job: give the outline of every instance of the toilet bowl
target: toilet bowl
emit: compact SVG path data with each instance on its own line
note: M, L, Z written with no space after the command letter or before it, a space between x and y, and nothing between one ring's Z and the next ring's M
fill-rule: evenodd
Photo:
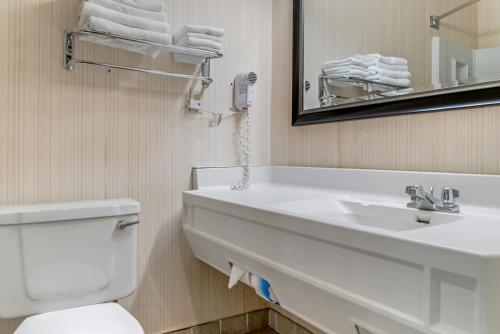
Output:
M137 287L137 246L140 205L135 201L127 199L103 201L62 203L8 207L0 207L0 242L3 250L0 255L0 320L28 316L13 334L144 334L139 322L117 303L111 302L131 295Z

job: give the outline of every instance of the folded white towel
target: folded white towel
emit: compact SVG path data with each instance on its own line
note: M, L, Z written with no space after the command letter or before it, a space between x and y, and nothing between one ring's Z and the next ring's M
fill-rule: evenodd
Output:
M383 76L379 74L378 74L370 76L366 79L374 82L384 84L401 87L410 87L411 85L411 80L407 79L396 79Z
M323 72L325 75L334 76L344 76L349 75L350 72L351 74L351 70L349 69L345 69L343 70L334 70L336 71L327 70Z
M366 55L356 55L352 58L359 60L363 62L371 62L376 61L389 65L408 65L408 63L407 59L402 58L398 57L391 57L383 56L379 54L370 54Z
M328 74L327 75L335 77L345 78L356 79L361 79L365 80L371 75L369 72L362 70L351 70L347 72L343 72Z
M335 68L355 65L367 68L371 66L379 66L384 69L398 71L408 71L408 62L406 59L397 57L388 57L378 54L358 55L351 57L338 60L329 61L322 64L321 68L324 70Z
M322 71L326 74L332 74L347 73L353 71L353 70L364 71L369 75L370 73L367 68L361 66L353 65L349 65L347 66L338 66L325 69Z
M140 9L156 12L164 12L166 8L166 7L165 3L161 0L115 0L118 2L135 8Z
M408 62L406 59L397 57L388 57L378 54L373 54L361 55L359 54L352 57L325 62L321 66L323 73L330 76L328 84L338 87L348 87L344 80L353 79L372 81L375 83L360 82L358 83L350 83L351 86L357 86L369 91L382 91L380 92L394 91L394 87L390 86L407 87L411 87L411 74L408 69Z
M89 2L84 2L81 7L80 18L80 27L85 26L91 17L96 17L100 18L129 27L155 32L167 34L170 34L170 26L165 22L161 22L138 17L126 14Z
M211 51L219 51L223 48L222 47L221 43L218 43L214 41L208 39L192 37L186 37L177 41L176 44L193 48L198 48L202 47L206 50L208 49Z
M331 68L344 66L348 66L352 64L352 58L345 58L345 59L329 61L322 64L322 69L325 70Z
M377 59L376 60L381 63L387 64L388 65L392 65L407 66L408 64L408 60L406 59L395 57L386 57L382 56Z
M171 44L172 38L169 34L143 30L126 26L97 17L90 17L87 23L81 28L88 28L93 30L131 38L140 40L144 40L160 44ZM161 47L151 46L132 42L100 37L90 36L81 36L80 39L91 42L108 46L127 50L149 56L155 57L161 52Z
M200 39L204 39L212 41L217 43L222 44L223 40L221 37L219 37L211 35L199 33L185 33L187 34L179 35L175 34L175 40L176 42L188 37L191 37Z
M379 74L382 76L388 77L396 79L411 79L412 76L410 72L406 71L392 71L383 69L376 66L372 66L368 68L369 72L373 74Z
M114 0L87 0L87 2L102 6L103 7L133 16L147 19L162 22L167 22L167 17L166 12L155 12L147 10L141 9L136 8L119 2Z
M188 33L197 33L210 35L218 37L224 37L225 32L224 29L220 28L204 26L189 25L185 25L174 35L179 36L180 36L184 35Z
M150 41L151 42L165 45L171 44L172 40L172 36L167 33L161 33L139 29L137 28L129 27L97 17L91 17L89 20L89 25L90 29L95 28L95 30L105 32L116 35L121 36L129 37L134 39Z
M349 72L349 77L352 78L365 79L370 76L370 73L366 71L362 70L351 70L350 74Z
M382 69L383 69L391 71L402 71L406 72L409 71L409 67L406 65L390 65L376 61L374 65L371 65Z

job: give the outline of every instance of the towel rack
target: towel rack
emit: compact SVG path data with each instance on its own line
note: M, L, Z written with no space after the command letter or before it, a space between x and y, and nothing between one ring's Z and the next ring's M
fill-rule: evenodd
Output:
M210 76L210 63L211 59L220 58L224 57L221 53L183 47L176 45L166 45L105 33L84 29L67 29L64 33L64 66L67 71L72 71L76 64L84 64L137 72L161 76L185 79L192 79L202 81L204 87L206 88L214 81ZM160 47L164 50L168 52L202 58L201 72L200 76L177 73L167 72L159 70L127 66L115 64L104 63L96 61L76 58L75 53L75 35L95 36L138 43L147 45Z

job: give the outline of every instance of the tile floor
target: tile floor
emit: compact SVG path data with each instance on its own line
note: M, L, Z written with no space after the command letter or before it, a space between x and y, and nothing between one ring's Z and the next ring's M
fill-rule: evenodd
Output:
M275 331L270 328L266 328L266 329L259 330L248 334L278 334Z
M283 315L271 309L265 309L220 320L178 331L169 333L170 334L312 334L311 332L297 324Z

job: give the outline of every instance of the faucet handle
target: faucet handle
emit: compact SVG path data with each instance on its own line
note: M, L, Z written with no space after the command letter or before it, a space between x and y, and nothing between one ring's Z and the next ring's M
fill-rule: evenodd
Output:
M444 205L452 205L456 203L456 199L460 197L460 193L459 190L451 188L446 187L444 188L443 188L441 197Z
M422 190L423 192L423 186L419 185L414 185L412 186L407 186L406 189L406 194L410 195L411 196L417 196Z

